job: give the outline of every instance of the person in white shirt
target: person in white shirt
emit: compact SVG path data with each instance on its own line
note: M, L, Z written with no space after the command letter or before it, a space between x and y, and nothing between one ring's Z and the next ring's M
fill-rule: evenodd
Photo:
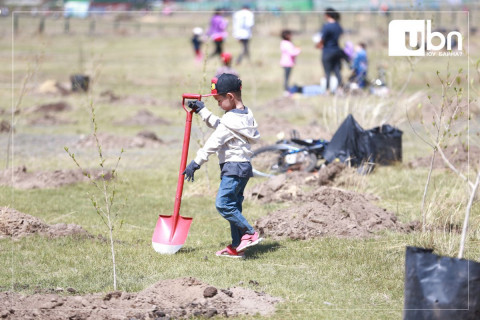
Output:
M252 35L252 28L254 25L254 13L250 10L248 5L244 5L241 10L237 11L233 14L233 37L240 41L243 48L242 53L238 57L236 63L237 65L240 64L244 56L245 57L250 58L249 49L249 41Z

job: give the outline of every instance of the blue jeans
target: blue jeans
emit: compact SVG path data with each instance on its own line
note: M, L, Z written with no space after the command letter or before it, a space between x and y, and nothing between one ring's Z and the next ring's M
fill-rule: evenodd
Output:
M245 178L237 176L226 176L222 176L220 185L216 199L216 208L222 217L229 221L231 229L232 243L232 247L236 247L240 244L242 236L247 233L250 234L254 234L254 228L250 225L242 214L242 203L244 199L243 193L246 185L249 179L248 177Z

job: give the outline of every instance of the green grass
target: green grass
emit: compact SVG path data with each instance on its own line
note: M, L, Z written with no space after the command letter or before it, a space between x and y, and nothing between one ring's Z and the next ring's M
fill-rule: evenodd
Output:
M185 184L181 215L194 217L187 241L182 250L173 256L158 255L151 247L151 238L158 214L172 214L185 118L185 114L180 105L182 92L208 92L210 78L220 64L216 59L208 60L205 66L194 64L189 38L192 27L207 22L210 14L187 15L178 13L174 19L162 20L156 25L142 25L140 35L134 34L135 24L121 24L126 33L115 33L108 17L97 22L97 36L87 36L88 21L72 20L70 36L63 33L61 20L47 21L47 34L34 37L35 18L22 17L20 33L15 36L14 100L19 99L21 80L39 57L38 70L29 83L20 108L24 110L44 103L67 101L73 109L60 114L60 118L75 120L77 124L57 126L30 126L29 122L36 114L21 112L16 119L14 166L25 165L31 171L76 168L62 147L68 146L84 167L98 166L98 160L93 149L84 150L75 147L76 137L91 133L92 129L88 105L93 101L100 132L131 136L143 129L153 130L167 144L155 149L126 149L119 166L117 205L124 224L115 230L119 290L139 291L162 279L192 276L219 287L243 286L284 298L272 319L398 319L402 316L405 245L432 247L439 254L454 256L458 253L459 234L444 231L444 226L449 223L461 225L467 197L464 183L448 170L435 170L428 198L428 224L434 229L424 234L383 232L373 239L345 239L327 238L298 241L269 239L248 251L246 261L221 260L213 253L229 243L229 226L215 211L214 200L219 181L218 160L214 157L196 173L196 182ZM395 213L402 222L421 220L420 206L428 168L411 168L406 164L415 158L431 154L432 150L414 134L412 128L422 131L418 116L417 103L427 104L427 94L439 95L439 87L434 85L437 69L446 72L447 59L452 70L468 67L466 59L425 58L415 65L415 74L402 95L395 95L403 85L410 66L406 58L390 58L386 56L386 44L378 39L386 30L381 17L375 17L357 34L344 35L346 41L369 40L370 75L375 78L377 66L385 65L393 93L391 97L294 97L289 108L277 108L273 100L282 94L282 70L279 65L279 32L285 21L266 15L258 18L257 35L252 41L252 61L237 67L243 79L244 101L254 112L259 123L271 115L286 120L294 126L305 126L315 121L326 132L333 133L347 114L352 113L363 127L369 128L384 122L399 126L403 131L403 164L378 168L369 176L352 176L345 188L378 196L378 205ZM31 293L38 288L73 287L80 293L105 292L113 289L111 258L108 243L99 239L81 239L69 237L56 239L33 236L14 241L0 240L0 289ZM108 236L86 194L93 189L87 182L55 189L41 190L15 190L0 186L0 203L40 218L49 223L76 223L94 235ZM294 35L294 42L303 48L290 82L302 85L317 83L323 74L319 51L314 49L310 37L319 27L318 13L307 16L306 31ZM63 97L38 94L35 89L48 78L67 83L69 75L76 71L96 76L90 95L75 94ZM172 122L171 126L124 127L113 123L131 116L143 108ZM475 205L471 219L471 231L465 255L468 259L479 260L479 208ZM251 222L289 204L264 204L248 200L244 207L245 216ZM0 80L11 83L11 47L5 41L0 43ZM107 89L122 97L147 97L155 99L155 105L144 105L131 99L109 102L101 100L100 93ZM11 98L10 88L2 87L0 93L5 102L0 107L0 119L10 119ZM193 157L201 141L200 121L194 119L189 159ZM351 19L344 15L345 27L353 28L370 16L355 16ZM230 38L225 47L235 55L241 47ZM121 149L105 150L110 165ZM53 138L63 138L55 146L41 148L42 144ZM299 20L291 19L288 27L300 31ZM215 113L221 114L211 98L206 103ZM7 142L7 135L0 134L0 150ZM414 115L411 126L404 115L407 111ZM0 23L8 31L12 22L4 19ZM0 165L4 168L6 158L1 151ZM265 135L266 142L274 142L276 137ZM471 38L471 52L479 45ZM260 182L253 178L248 188ZM290 128L278 128L288 133ZM40 139L37 146L31 141ZM479 107L472 103L472 111Z

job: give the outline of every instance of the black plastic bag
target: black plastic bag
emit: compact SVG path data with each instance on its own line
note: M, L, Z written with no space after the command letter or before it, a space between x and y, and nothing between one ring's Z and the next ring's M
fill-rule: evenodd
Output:
M369 135L356 121L350 113L339 127L327 146L323 155L327 162L328 163L339 161L343 163L347 163L353 166L357 166L361 165L365 162L373 162L372 156L374 156Z
M82 92L87 92L89 88L89 83L90 79L88 76L77 74L70 76L72 91L77 92L84 91Z
M433 250L413 247L406 247L405 282L404 320L473 320L480 319L480 263L463 259L444 257L433 254Z
M402 162L402 131L387 124L377 127L368 130L373 151L375 163L382 165L389 165L395 162Z

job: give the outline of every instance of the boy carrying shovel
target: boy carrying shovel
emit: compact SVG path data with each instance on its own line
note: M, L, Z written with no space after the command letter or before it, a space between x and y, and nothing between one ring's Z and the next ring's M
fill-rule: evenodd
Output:
M217 153L221 171L221 181L216 198L216 210L230 223L232 244L215 253L221 257L244 258L244 252L248 247L258 244L262 239L245 218L242 214L242 203L244 199L243 193L249 178L253 176L250 160L252 155L251 144L257 142L260 136L257 130L257 124L250 109L243 105L241 93L242 82L237 76L225 73L216 78L212 78L212 90L211 94L225 114L220 118L211 113L201 101L192 101L187 105L196 113L200 115L207 126L215 130L202 148L198 150L196 157L189 164L183 173L187 181L194 181L194 172L199 169L202 164L206 162L211 154Z

